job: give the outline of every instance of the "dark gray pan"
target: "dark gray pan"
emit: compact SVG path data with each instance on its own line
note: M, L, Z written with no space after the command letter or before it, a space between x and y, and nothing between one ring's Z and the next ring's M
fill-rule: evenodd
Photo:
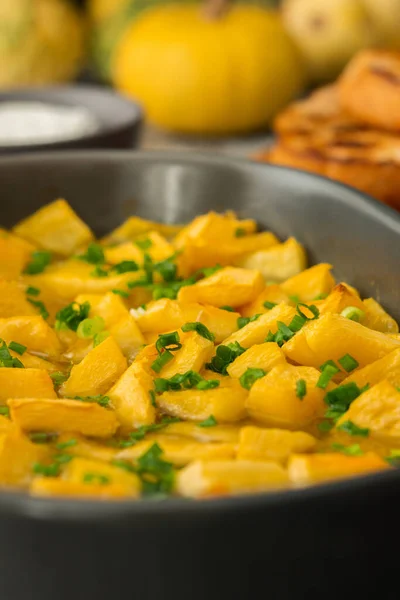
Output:
M291 492L198 502L181 500L111 503L32 499L23 494L0 494L0 600L228 600L262 598L281 600L397 598L398 557L391 544L400 538L400 477L397 471ZM293 235L306 245L311 261L326 261L334 264L336 277L357 286L364 295L375 295L392 314L400 320L400 218L396 213L346 186L293 170L216 157L158 153L83 152L16 156L0 159L0 226L10 226L55 197L64 196L97 233L102 234L132 214L167 222L182 222L209 210L235 209L242 216L251 217L283 238Z

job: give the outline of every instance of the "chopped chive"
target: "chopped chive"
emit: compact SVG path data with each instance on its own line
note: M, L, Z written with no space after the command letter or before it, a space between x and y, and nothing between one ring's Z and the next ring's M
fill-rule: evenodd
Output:
M40 293L40 289L32 286L29 286L26 290L26 294L32 296L38 296Z
M320 431L324 433L328 432L332 430L334 426L334 424L332 421L328 420L325 420L320 423L317 426L319 430Z
M244 353L246 349L241 346L236 340L235 342L228 345L221 345L217 347L215 356L211 358L211 362L206 364L206 368L212 371L225 375L227 374L227 367L239 356Z
M239 238L242 237L246 236L247 233L245 229L240 227L236 229L235 233L235 237Z
M225 306L221 306L220 309L223 310L230 312L235 312L235 310L232 306L224 305Z
M77 440L73 438L69 440L61 443L57 443L56 448L59 450L63 450L77 445Z
M130 433L128 440L121 440L118 442L118 446L124 448L130 447L134 445L138 442L144 439L147 434L148 433L161 430L171 424L181 422L180 418L172 417L164 417L160 423L156 423L149 425L144 425L140 426L134 431Z
M358 308L353 306L349 306L344 309L340 314L347 319L359 322L364 319L365 315L365 312Z
M42 317L42 318L46 320L49 316L49 313L46 308L43 302L42 301L34 300L31 298L27 298L28 302L29 302L34 306L39 309L39 312Z
M277 303L269 301L265 301L263 304L263 305L265 308L270 310L276 306L277 306Z
M90 243L85 253L77 257L81 260L95 265L103 264L105 262L105 258L103 248L98 244L94 243Z
M139 270L139 266L138 265L135 261L129 260L125 260L112 266L110 270L115 272L119 274L121 274L129 272L134 272Z
M33 466L33 471L35 474L42 475L46 477L57 477L60 473L60 467L58 463L55 462L48 465L45 465L41 463L35 463Z
M199 390L204 390L213 389L220 386L220 381L218 380L207 380L203 379L197 383L195 387Z
M327 293L321 293L314 298L315 301L319 300L323 300L327 298L329 294Z
M5 341L0 339L0 367L5 368L24 368L23 363L17 358L12 356L7 345Z
M173 359L173 355L171 351L166 350L155 359L151 365L151 368L157 373L159 373L165 365Z
M214 416L212 415L211 415L203 421L197 424L198 427L206 428L211 427L218 425L218 423Z
M329 406L329 409L325 415L328 418L337 419L347 411L353 401L361 395L369 387L368 384L362 388L359 388L356 383L350 381L350 383L341 385L327 393L324 399L325 403Z
M180 349L182 346L179 335L177 331L169 333L159 335L155 345L158 353L161 354L165 349L171 352Z
M200 390L212 389L219 386L220 382L217 380L206 380L198 373L192 370L190 370L182 374L178 373L168 379L162 378L156 378L154 381L156 393L162 393L169 390L178 391L183 387L187 389L191 389L195 387Z
M359 456L363 455L363 453L361 449L359 444L355 444L347 446L341 444L335 443L333 444L332 445L332 449L336 451L340 452L348 456Z
M307 321L307 318L304 317L298 314L299 315L295 315L291 321L288 326L289 330L293 333L300 331Z
M289 295L289 298L293 303L297 305L299 302L300 304L300 299L298 295Z
M340 370L337 366L335 362L334 361L330 359L323 363L319 368L322 372L328 365L333 367L333 368L337 369L337 372L341 371Z
M303 399L307 393L307 389L306 382L304 379L299 379L296 383L296 395L300 400L304 400Z
M10 411L8 406L0 406L0 415L4 416L5 417L9 417L10 415Z
M242 387L248 390L250 390L253 385L257 379L264 377L267 373L263 369L257 368L249 368L240 376L239 380Z
M314 320L318 318L320 314L320 312L318 308L314 305L313 304L309 305L304 303L297 303L296 309L299 315L307 320ZM313 317L310 317L302 311L300 307L304 307L305 308L312 313Z
M103 318L99 316L95 316L92 318L87 318L80 322L76 331L78 337L82 339L93 338L97 334L104 330L105 322Z
M39 444L48 443L53 441L58 438L58 434L53 433L41 432L33 432L29 434L29 436L30 440L35 443Z
M107 476L102 474L96 473L85 473L83 477L83 483L89 484L90 483L102 485L106 485L110 482L110 478Z
M109 331L101 331L97 333L96 333L93 338L93 347L97 347L99 345L106 339L111 336Z
M206 339L213 342L215 338L214 334L210 332L208 328L203 324L199 322L190 322L185 324L181 327L183 332L195 331L200 335Z
M72 399L77 400L78 400L82 402L95 403L99 404L102 407L106 408L110 407L110 398L107 396L103 395L99 394L101 395L87 396L83 397L79 396L76 396Z
M118 295L124 298L129 298L130 295L129 292L123 290L115 289L110 290L116 295Z
M27 347L14 341L12 341L8 344L8 348L11 350L12 350L20 355L23 355L27 349Z
M59 371L51 373L50 372L50 376L53 381L54 385L59 386L60 386L68 379L68 375L65 374Z
M339 372L338 368L329 364L327 365L326 365L321 374L317 382L316 387L318 387L322 389L326 389L332 378Z
M150 390L149 393L151 404L152 406L156 408L157 407L156 396L156 395L154 390Z
M66 329L70 329L76 332L80 323L84 320L88 318L90 310L90 302L85 302L81 304L76 302L72 302L56 313L55 330Z
M135 240L135 245L142 250L148 250L153 244L151 240L147 238L146 239L140 240Z
M367 428L361 428L356 425L356 424L349 420L347 420L337 427L338 430L348 433L349 435L366 437L369 435L369 431L371 431Z
M256 321L261 315L260 313L249 317L239 317L237 320L237 324L239 329L240 329L247 325L248 323Z
M101 267L102 266L97 265L93 271L89 274L93 277L100 278L108 277L109 273L108 271Z
M46 251L34 251L31 256L31 260L25 268L24 273L27 274L33 275L37 274L42 273L51 261L52 256L50 252Z
M346 372L350 372L357 368L359 365L358 361L353 357L349 354L345 354L344 356L338 359L339 364L343 367Z

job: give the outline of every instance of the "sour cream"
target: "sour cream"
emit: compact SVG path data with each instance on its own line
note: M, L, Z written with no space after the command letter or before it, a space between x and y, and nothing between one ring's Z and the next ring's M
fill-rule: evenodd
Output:
M25 101L17 101L13 102L0 102L0 146L8 146L42 144L76 139L97 132L100 126L98 120L90 111L83 107L51 104L39 102Z

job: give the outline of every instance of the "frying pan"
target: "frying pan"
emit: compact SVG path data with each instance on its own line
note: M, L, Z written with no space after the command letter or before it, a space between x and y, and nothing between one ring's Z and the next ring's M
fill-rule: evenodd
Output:
M34 499L20 493L0 493L0 600L242 600L264 598L271 600L398 599L398 558L392 543L400 539L400 472L394 471L293 491L202 501L177 499L120 503ZM327 261L335 265L337 279L351 282L366 296L374 294L395 317L400 318L400 218L394 211L348 187L312 175L288 169L225 158L156 153L92 152L26 155L0 159L0 225L9 226L58 196L64 196L99 235L110 230L131 214L162 221L182 222L208 210L234 209L243 217L251 217L283 238L294 235L306 246L311 261Z

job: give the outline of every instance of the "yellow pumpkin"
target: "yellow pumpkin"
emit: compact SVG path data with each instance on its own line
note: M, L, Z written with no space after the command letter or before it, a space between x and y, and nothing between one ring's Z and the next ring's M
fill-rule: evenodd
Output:
M175 4L157 7L146 12L126 30L114 55L113 80L121 91L139 100L145 107L149 120L157 126L179 132L198 134L228 134L253 130L266 126L280 109L301 91L303 80L303 70L297 51L283 28L278 14L255 5L246 5L238 3L217 16L207 16L201 4Z

